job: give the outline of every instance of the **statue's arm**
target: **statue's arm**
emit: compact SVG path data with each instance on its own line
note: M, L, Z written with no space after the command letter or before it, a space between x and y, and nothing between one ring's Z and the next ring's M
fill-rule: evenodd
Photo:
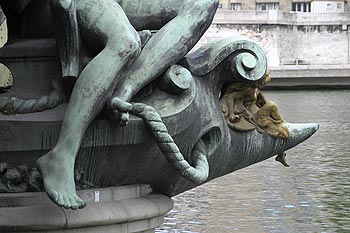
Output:
M80 70L80 43L78 25L77 21L76 12L75 0L51 0L51 9L53 16L53 22L55 26L56 30L56 38L61 60L62 68L62 76L65 77L69 76L78 77Z

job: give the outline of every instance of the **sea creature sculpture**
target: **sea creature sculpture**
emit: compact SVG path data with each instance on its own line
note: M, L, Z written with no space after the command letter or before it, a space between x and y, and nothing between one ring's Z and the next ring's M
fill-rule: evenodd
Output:
M265 55L257 44L245 38L224 38L208 44L184 57L177 65L170 67L169 72L142 90L127 107L130 114L129 124L125 127L121 127L103 114L93 121L85 135L75 165L75 179L78 187L85 188L115 186L125 184L150 184L155 192L173 196L218 177L274 156L281 154L305 140L317 131L318 124L294 124L283 122L283 126L288 132L288 137L275 135L271 136L269 131L252 121L254 128L244 131L231 128L222 109L225 91L237 83L244 83L250 86L257 86L266 81L267 64ZM32 113L13 116L9 115L0 115L0 132L8 132L0 135L0 151L4 159L9 150L20 156L26 154L28 171L33 167L34 161L48 150L52 148L57 140L66 105L62 104L56 108L38 113ZM249 110L252 105L263 106L261 99L257 98L242 106ZM31 135L22 134L25 129L31 131ZM248 93L260 94L255 88L255 93L249 89ZM12 140L5 140L8 135L12 135ZM176 78L188 80L182 83ZM146 110L150 114L142 114ZM19 147L17 141L22 141Z

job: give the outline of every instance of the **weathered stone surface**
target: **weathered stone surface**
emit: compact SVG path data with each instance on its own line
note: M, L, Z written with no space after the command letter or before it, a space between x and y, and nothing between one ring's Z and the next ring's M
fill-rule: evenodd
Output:
M2 10L1 6L0 9L0 48L4 46L6 43L8 39L8 37L7 22L6 17L3 11Z
M134 185L130 186L112 187L104 189L98 189L79 191L79 194L87 200L90 204L85 209L76 211L63 209L54 205L48 198L45 193L5 194L0 194L0 232L36 232L40 231L53 233L60 232L118 232L125 233L149 231L161 225L163 221L163 215L173 207L173 203L171 199L163 195L155 194L151 194L152 190L148 185ZM117 192L119 195L112 195Z
M13 79L11 71L3 64L0 63L0 93L5 92L12 87L13 83Z

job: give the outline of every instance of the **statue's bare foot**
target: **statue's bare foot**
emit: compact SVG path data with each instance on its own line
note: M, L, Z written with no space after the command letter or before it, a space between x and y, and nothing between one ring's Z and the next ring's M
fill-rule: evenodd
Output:
M56 204L67 209L77 209L82 208L86 206L86 202L78 197L76 191L74 177L74 160L73 162L61 157L59 157L57 153L51 151L38 159L36 165L39 171L43 177L44 187L47 194L52 201Z
M108 107L109 108L111 109L115 118L120 120L120 125L123 126L127 125L129 120L129 112L133 109L133 105L117 97L113 97L109 102Z

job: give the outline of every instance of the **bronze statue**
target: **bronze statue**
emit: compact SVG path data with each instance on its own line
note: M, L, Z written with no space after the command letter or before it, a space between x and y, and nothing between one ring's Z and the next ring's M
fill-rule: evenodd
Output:
M128 102L140 89L160 75L169 67L179 61L197 42L209 26L214 15L218 2L217 0L200 0L195 2L186 0L164 0L152 1L152 7L145 1L86 0L51 0L52 12L55 16L54 20L58 28L58 43L62 60L63 76L78 76L68 106L58 142L52 150L38 160L37 166L44 178L45 189L51 200L61 206L74 209L85 207L85 202L76 195L73 172L75 159L85 132L90 123L103 108L107 100L113 96L109 105L117 114L122 113L120 117L122 124L126 124L128 120L128 113L132 107ZM80 73L79 59L80 45L78 31L85 45L92 51L98 51L94 57L84 68ZM141 52L140 39L136 31L144 29L158 30L147 43ZM18 12L22 12L26 6L30 5L30 1L18 1L7 3ZM63 25L71 27L65 29Z

